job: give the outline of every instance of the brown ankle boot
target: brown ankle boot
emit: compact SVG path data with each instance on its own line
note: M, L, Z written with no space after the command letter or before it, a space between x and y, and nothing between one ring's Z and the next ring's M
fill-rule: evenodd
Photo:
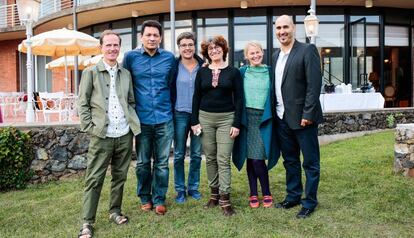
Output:
M203 207L206 209L212 208L216 207L219 203L219 189L217 188L211 188L211 195L209 200L205 206Z
M226 216L231 216L235 214L235 212L231 205L230 198L230 194L220 194L220 198L219 203L223 211L223 214Z

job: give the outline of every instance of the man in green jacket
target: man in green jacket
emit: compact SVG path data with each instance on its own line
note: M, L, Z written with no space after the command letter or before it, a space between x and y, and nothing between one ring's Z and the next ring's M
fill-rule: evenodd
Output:
M89 67L83 71L79 92L78 107L82 131L87 132L91 137L88 154L88 162L86 174L83 207L83 223L78 237L87 238L92 237L97 208L102 187L107 169L110 164L112 174L109 213L109 219L119 225L128 223L128 218L121 213L121 209L124 184L126 180L132 152L132 136L140 134L140 123L135 110L135 101L130 73L119 65L116 60L119 54L121 39L118 34L109 30L105 30L100 37L100 47L104 58L95 66Z

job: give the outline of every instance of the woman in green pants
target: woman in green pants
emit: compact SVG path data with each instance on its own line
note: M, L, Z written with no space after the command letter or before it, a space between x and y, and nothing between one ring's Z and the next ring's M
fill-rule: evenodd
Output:
M193 98L192 118L191 122L193 131L196 135L202 132L201 137L203 150L206 157L207 176L211 190L211 196L205 207L210 208L214 207L220 204L224 215L229 216L235 214L230 202L231 168L231 164L230 160L234 142L239 133L240 123L240 115L242 107L243 95L241 76L239 70L227 64L226 59L228 51L228 45L223 36L217 36L201 43L201 53L209 62L209 67L203 67L198 71L195 82L195 88Z

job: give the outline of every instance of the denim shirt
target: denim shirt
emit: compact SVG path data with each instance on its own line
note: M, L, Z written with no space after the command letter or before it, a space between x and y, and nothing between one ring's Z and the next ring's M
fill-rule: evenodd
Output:
M178 72L176 82L177 97L175 106L175 110L180 112L184 112L191 113L192 111L192 101L194 90L194 84L197 72L200 66L198 64L191 72L187 70L187 69L180 61L178 68Z
M172 109L170 89L171 87L171 79L174 73L174 66L175 60L174 56L171 52L158 48L156 53L152 56L149 55L143 48L133 50L126 53L123 63L123 66L131 72L133 82L136 105L135 109L142 124L153 125L160 124L172 120Z

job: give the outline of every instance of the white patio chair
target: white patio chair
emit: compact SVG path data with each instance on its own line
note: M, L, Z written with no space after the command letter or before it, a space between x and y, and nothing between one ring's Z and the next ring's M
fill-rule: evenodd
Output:
M26 104L24 101L24 92L12 92L10 97L9 99L9 103L14 117L17 117L18 113L24 113Z
M64 110L66 114L65 116L65 120L72 121L74 116L77 116L77 108L76 103L77 97L76 95L71 93L64 97L63 96L62 103L63 101Z
M37 109L41 111L42 111L45 123L50 121L50 115L53 114L57 114L58 116L59 122L63 120L62 119L67 113L63 104L63 100L64 94L63 92L49 93L47 93L39 92L39 97L41 108Z
M0 105L3 117L4 118L6 118L8 114L8 107L7 103L9 94L8 92L0 92Z

